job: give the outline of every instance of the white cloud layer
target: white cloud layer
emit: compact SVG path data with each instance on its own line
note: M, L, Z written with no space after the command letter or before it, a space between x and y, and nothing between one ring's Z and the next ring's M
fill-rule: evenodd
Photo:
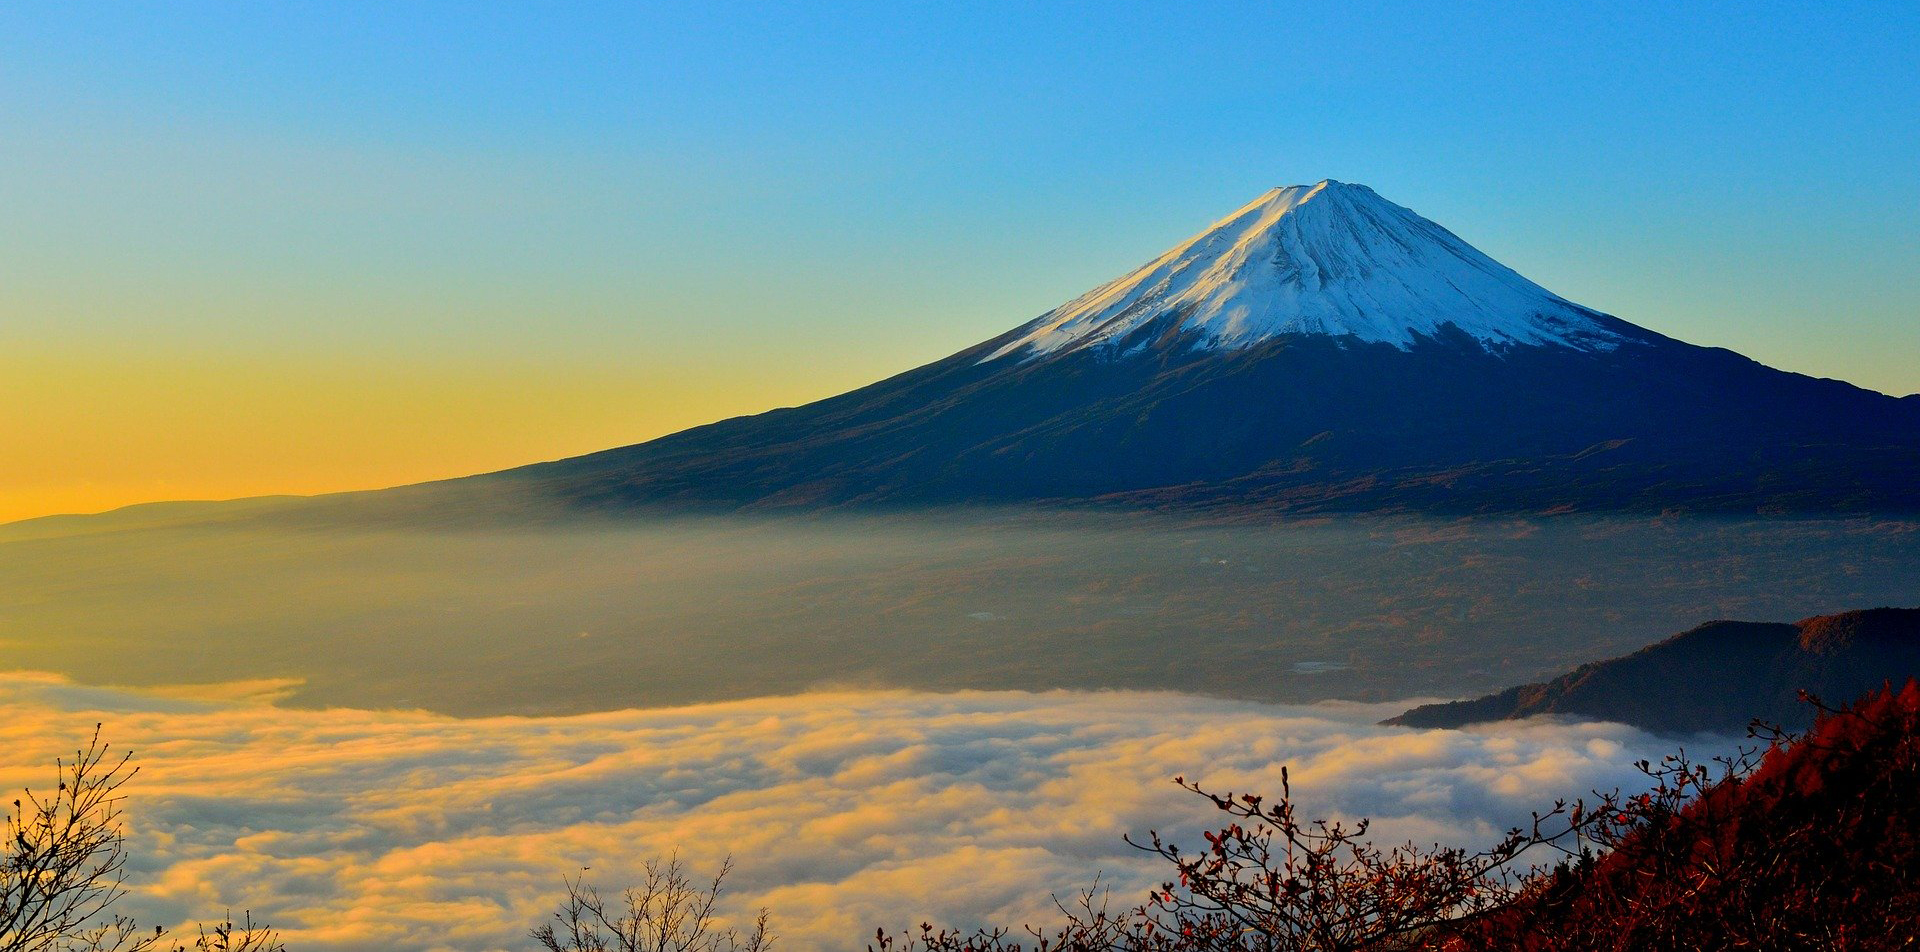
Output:
M134 750L142 771L129 789L134 851L127 908L145 923L181 922L249 908L281 930L295 951L530 949L526 933L554 909L564 876L582 869L605 888L632 882L643 859L675 852L702 871L733 855L729 909L737 915L765 904L787 950L861 948L874 927L1052 920L1052 894L1070 897L1099 871L1129 905L1163 874L1157 862L1124 846L1120 835L1156 827L1195 842L1212 809L1168 782L1179 772L1217 789L1276 791L1283 762L1307 813L1375 817L1385 838L1478 844L1556 797L1634 783L1631 761L1668 751L1670 743L1618 725L1530 723L1483 731L1418 731L1374 726L1405 704L1280 707L1159 693L827 693L690 707L549 718L458 719L427 713L282 709L268 703L284 685L262 682L198 691L139 692L79 686L49 674L0 674L0 784L46 784L53 757L79 743L97 720L115 747Z

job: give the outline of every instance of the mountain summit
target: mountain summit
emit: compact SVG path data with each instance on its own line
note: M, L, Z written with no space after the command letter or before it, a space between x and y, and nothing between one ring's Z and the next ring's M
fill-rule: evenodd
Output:
M642 444L478 478L489 496L504 488L589 509L737 511L1012 503L1249 512L1410 511L1463 513L1593 511L1840 512L1920 510L1920 396L1901 399L1768 368L1732 352L1686 344L1563 299L1502 265L1440 226L1360 186L1331 181L1273 190L1133 272L1003 334L933 363L829 400L700 427Z
M1038 356L1079 348L1102 348L1123 353L1172 335L1201 347L1240 348L1287 334L1321 334L1406 347L1450 327L1490 347L1552 344L1602 350L1619 343L1605 316L1568 302L1491 259L1444 228L1362 186L1325 180L1313 185L1276 188L1136 270L1038 318L985 359Z

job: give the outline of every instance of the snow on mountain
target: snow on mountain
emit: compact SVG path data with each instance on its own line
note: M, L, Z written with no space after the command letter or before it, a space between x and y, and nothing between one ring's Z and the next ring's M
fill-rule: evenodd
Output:
M1134 272L1055 309L1025 326L1020 336L989 354L982 363L1017 354L1027 359L1077 348L1110 348L1130 339L1129 350L1163 338L1166 330L1200 348L1237 348L1286 334L1319 334L1408 347L1450 325L1492 350L1518 345L1556 345L1607 351L1621 342L1600 314L1564 300L1485 255L1439 225L1381 197L1366 186L1324 180L1314 185L1278 187Z

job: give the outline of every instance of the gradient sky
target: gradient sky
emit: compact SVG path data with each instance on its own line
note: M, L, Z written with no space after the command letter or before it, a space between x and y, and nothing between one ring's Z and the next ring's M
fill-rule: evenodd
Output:
M1920 4L1561 4L922 4L894 3L182 3L11 4L0 14L0 520L153 500L363 488L485 470L637 441L700 422L823 397L939 357L1002 331L1138 264L1272 186L1333 178L1370 184L1562 295L1679 338L1730 347L1771 364L1904 395L1920 385Z

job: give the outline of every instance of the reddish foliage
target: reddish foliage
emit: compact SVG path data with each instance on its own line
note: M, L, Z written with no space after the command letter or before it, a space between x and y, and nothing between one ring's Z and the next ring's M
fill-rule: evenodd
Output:
M1461 929L1440 944L1448 949L1582 950L1776 948L1863 950L1920 948L1920 686L1910 680L1902 690L1882 689L1843 711L1825 711L1807 736L1769 750L1756 770L1706 786L1703 773L1680 760L1652 773L1661 783L1652 794L1613 805L1617 812L1593 832L1607 850L1543 873L1514 903Z

